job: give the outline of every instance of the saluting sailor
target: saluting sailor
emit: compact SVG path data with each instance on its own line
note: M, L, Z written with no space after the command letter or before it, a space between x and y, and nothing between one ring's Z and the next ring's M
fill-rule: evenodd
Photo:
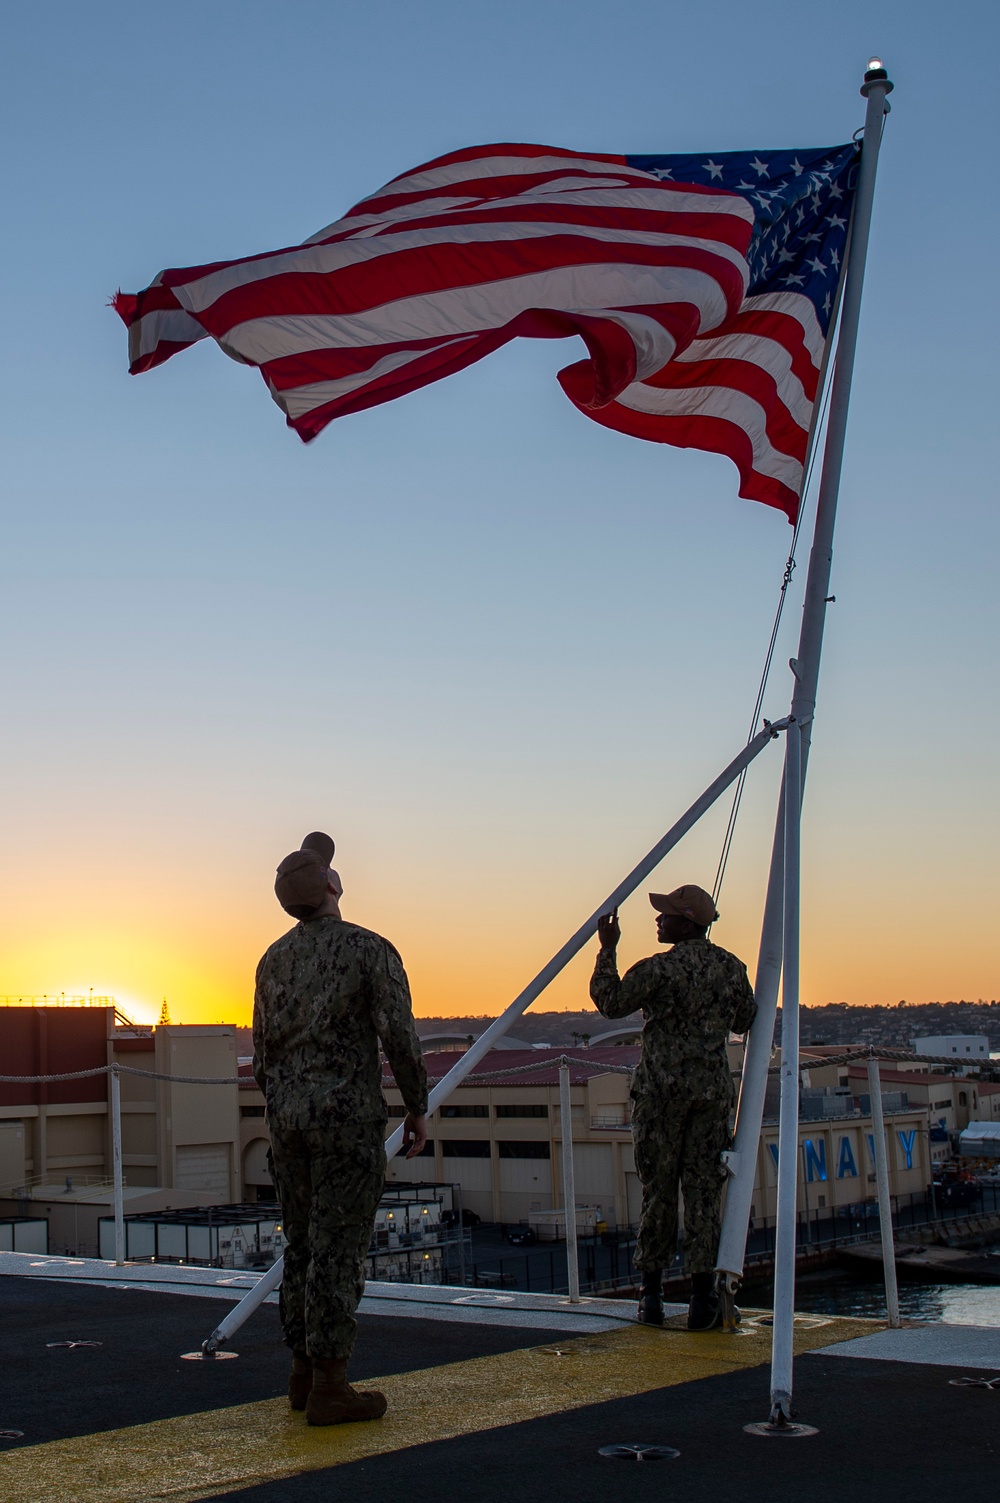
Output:
M642 1280L638 1319L651 1324L663 1324L662 1277L674 1260L677 1243L679 1190L684 1193L685 1263L693 1281L687 1328L707 1330L718 1320L718 1297L714 1287L714 1269L721 1227L722 1155L731 1143L730 1118L736 1096L725 1047L730 1033L745 1034L757 1013L745 963L707 938L707 927L719 917L711 895L700 887L689 883L668 894L651 894L659 942L673 948L640 961L619 979L616 951L621 932L616 912L602 917L598 925L599 948L589 996L604 1017L618 1020L640 1009L644 1016L641 1056L631 1084L632 1122L636 1168L644 1190L635 1259Z

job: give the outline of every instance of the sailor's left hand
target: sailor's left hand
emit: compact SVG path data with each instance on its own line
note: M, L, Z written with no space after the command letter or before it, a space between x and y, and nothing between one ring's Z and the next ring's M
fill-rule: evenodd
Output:
M420 1154L427 1143L428 1128L426 1115L417 1115L409 1112L404 1119L403 1126L403 1141L402 1146L406 1151L405 1158L410 1159Z

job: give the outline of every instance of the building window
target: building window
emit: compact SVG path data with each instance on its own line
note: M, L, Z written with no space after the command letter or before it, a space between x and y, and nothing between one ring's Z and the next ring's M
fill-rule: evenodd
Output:
M967 1095L964 1091L959 1093L959 1104L964 1107L967 1103Z
M240 1112L241 1118L264 1118L265 1114L265 1107L262 1105L252 1105L248 1106L240 1106Z
M444 1139L442 1143L442 1157L447 1158L491 1158L491 1146L489 1140L450 1140Z
M390 1104L388 1106L388 1116L391 1118L404 1118L406 1114L406 1108L401 1104Z
M446 1119L465 1118L489 1118L489 1108L485 1105L444 1105L439 1110L439 1116Z
M497 1118L547 1118L549 1114L548 1105L513 1104L515 1105L496 1105L495 1112Z
M500 1141L497 1146L500 1159L547 1159L551 1157L549 1142L527 1141Z

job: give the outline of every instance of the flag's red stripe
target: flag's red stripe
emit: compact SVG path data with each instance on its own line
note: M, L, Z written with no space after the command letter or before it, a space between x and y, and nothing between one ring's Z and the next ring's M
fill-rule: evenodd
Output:
M483 333L467 344L453 344L426 351L407 364L373 379L362 387L311 410L299 419L288 418L289 425L308 441L334 418L363 409L426 385L429 379L436 379L468 366L516 337L564 337L578 333L586 340L594 339L593 353L596 361L619 390L631 380L634 373L634 345L624 329L605 320L590 319L547 310L529 310L500 330ZM593 376L587 362L582 362L589 382L593 386ZM330 379L332 372L324 372L315 379ZM584 393L593 401L593 393Z
M536 202L531 199L513 203L506 199L503 203L465 205L446 210L432 209L425 215L396 220L388 219L364 238L347 231L310 243L319 246L342 244L367 244L392 235L414 233L426 228L438 229L471 225L506 224L516 225L538 223L571 229L576 226L633 233L681 236L718 242L744 254L749 243L751 227L745 218L723 212L703 213L671 206L669 202L654 208L591 204L576 205L545 200Z
M384 359L401 351L425 352L455 341L455 333L423 338L350 347L330 346L276 358L262 363L268 381L277 392L302 387L314 382L361 375ZM630 368L634 366L634 349L630 335L613 318L555 312L538 308L524 312L511 322L495 330L469 335L471 339L486 339L494 349L494 334L502 335L501 344L517 336L557 338L601 330L601 338L617 339L621 335L628 339L633 352ZM688 342L691 328L697 325L700 312L694 305L679 303L649 307L633 306L621 311L654 319L679 342Z
M134 323L148 312L171 310L180 310L181 306L170 287L158 284L153 284L137 295L130 322Z
M410 363L373 380L358 390L311 410L298 419L286 418L289 427L293 428L305 442L312 441L334 418L367 409L423 387L432 382L457 372L476 362L508 340L502 332L480 336L465 344L457 343L445 348L428 351Z
M751 440L743 428L729 420L707 416L656 416L638 412L614 403L589 416L605 426L628 435L680 447L696 448L725 455L734 462L740 475L740 496L761 502L784 512L794 522L799 503L798 495L775 478L755 471Z
M485 204L494 199L538 194L547 184L575 179L581 191L604 192L604 183L591 172L581 169L576 172L550 171L528 174L491 175L428 184L394 193L383 190L375 197L363 201L345 216L345 223L355 216L383 215L390 219L394 212L425 199L432 200L449 198L479 200ZM729 199L742 221L750 223L745 207L746 202L740 195L694 183L663 182L648 174L632 170L614 174L615 179L623 189L631 188L660 192L665 196L704 197L717 200Z
M766 429L769 440L775 449L802 462L805 456L807 432L795 419L782 398L778 384L770 373L753 362L734 359L700 362L674 362L645 384L666 390L694 390L706 387L719 387L741 392L759 404L767 414Z
M129 374L133 375L143 373L164 363L174 355L185 349L190 348L198 341L174 341L160 340L154 350L142 355L129 365Z
M522 157L527 163L536 158L563 158L569 163L579 164L583 161L606 162L631 174L643 177L649 175L628 166L625 156L545 146L534 143L491 143L470 148L463 148L435 158L399 175L385 186L442 168L462 163L493 158Z
M820 371L805 341L802 325L795 317L775 311L757 311L750 309L741 312L723 327L704 337L704 342L732 335L747 334L771 339L785 350L790 357L792 373L799 381L807 398L813 402L817 393ZM695 341L695 348L703 341Z
M703 214L670 206L669 195L665 193L663 207L634 209L585 205L533 204L530 200L491 208L488 204L431 212L425 217L389 220L361 240L350 226L308 244L319 246L333 245L346 241L362 244L368 239L375 241L392 234L403 234L428 227L446 227L453 224L534 222L637 230L641 232L714 240L744 254L749 243L751 227L747 220L734 213ZM165 270L161 275L162 286L146 292L180 288L235 266L250 265L302 253L309 246L293 245L275 251L192 267ZM518 242L492 242L501 246Z
M439 246L395 253L336 272L320 273L288 272L233 288L193 316L216 339L238 325L260 317L354 316L403 299L480 287L496 281L560 271L564 268L606 264L685 268L701 272L719 284L731 307L738 307L744 291L740 268L708 251L680 246L668 250L634 245L610 246L600 242L557 236L543 242L477 243L470 246Z

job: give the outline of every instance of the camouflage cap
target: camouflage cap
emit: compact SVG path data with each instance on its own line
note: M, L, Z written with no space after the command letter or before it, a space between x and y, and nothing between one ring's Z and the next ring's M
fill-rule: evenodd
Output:
M313 832L305 837L299 850L286 856L278 866L274 889L280 905L295 918L307 917L324 902L330 877L330 865L335 849L335 844L331 837L321 832Z
M660 913L677 915L685 918L699 926L707 926L719 918L714 901L709 893L699 886L687 883L668 894L649 893L651 905Z

